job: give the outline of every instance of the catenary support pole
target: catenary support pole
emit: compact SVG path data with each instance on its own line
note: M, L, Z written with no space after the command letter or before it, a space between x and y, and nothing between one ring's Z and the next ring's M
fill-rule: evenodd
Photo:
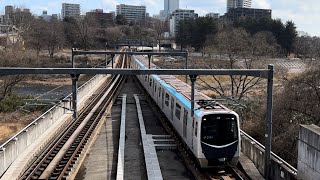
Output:
M185 69L188 69L188 53L185 57L185 62L186 60L185 65ZM186 83L188 83L188 76L186 74Z
M267 89L267 117L266 130L265 139L266 143L265 152L265 178L266 180L270 180L271 178L271 157L272 137L272 121L273 101L273 82L274 70L274 66L272 65L268 65L269 73Z
M75 57L74 48L72 48L72 58L71 56L72 64L72 68L75 68L74 57Z
M73 107L73 119L76 120L77 116L77 86L79 75L80 74L71 74L72 82L72 98L73 102L72 100L73 105L72 103Z
M148 68L151 69L151 55L148 55L148 62L149 60L148 64Z
M112 65L112 68L114 68L114 59L115 55L113 54L111 55L112 59L112 63L111 61Z
M104 55L104 59L106 62L106 66L107 68L108 64L107 54ZM105 48L106 53L107 51L107 47L108 43L106 41Z
M191 85L191 116L193 119L194 115L195 99L195 83L197 76L195 75L190 75Z

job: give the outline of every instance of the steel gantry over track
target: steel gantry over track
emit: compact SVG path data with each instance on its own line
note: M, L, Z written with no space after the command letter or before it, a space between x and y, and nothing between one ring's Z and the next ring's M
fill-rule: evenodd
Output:
M88 55L92 54L99 55L111 55L112 59L112 69L113 67L113 63L115 54L116 55L147 55L149 60L149 70L151 65L151 63L150 65L151 59L151 57L156 55L161 56L181 56L186 58L185 61L185 69L188 69L188 52L139 52L121 51L82 51L72 50L72 66L74 69L74 57L78 55Z
M267 118L265 140L266 145L265 154L265 175L266 179L270 179L271 155L272 124L272 117L273 95L273 80L274 72L273 65L269 65L267 69L254 69L246 70L224 69L220 70L214 69L149 69L145 70L127 69L116 69L94 68L20 68L4 67L0 67L0 76L15 75L38 74L67 74L71 75L73 81L73 86L76 86L76 82L80 74L89 74L93 75L98 74L111 74L115 75L119 74L124 75L186 75L190 77L191 83L191 104L192 108L191 112L194 113L194 99L195 85L196 77L200 75L240 75L256 77L266 79L268 80L267 91ZM136 53L128 52L110 52L116 54L125 54L138 55L136 54L146 55L146 52L134 52ZM85 54L103 54L107 52L81 52L73 51L76 55ZM73 109L75 114L77 111L76 100ZM152 55L167 54L165 53L147 53ZM73 97L76 98L76 91L75 89ZM181 53L176 53L177 55L181 55Z

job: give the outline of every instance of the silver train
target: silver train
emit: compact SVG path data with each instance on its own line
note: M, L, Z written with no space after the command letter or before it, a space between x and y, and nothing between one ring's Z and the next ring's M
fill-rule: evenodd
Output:
M219 103L213 101L207 96L199 92L194 93L196 102L195 108L194 119L191 118L191 87L173 76L169 75L137 75L138 79L150 95L166 116L185 144L194 155L201 167L205 168L227 164L236 165L238 161L240 153L240 137L239 118L238 114ZM135 69L147 69L148 65L148 61L142 56L132 56L131 67ZM151 63L151 68L158 68L153 64Z

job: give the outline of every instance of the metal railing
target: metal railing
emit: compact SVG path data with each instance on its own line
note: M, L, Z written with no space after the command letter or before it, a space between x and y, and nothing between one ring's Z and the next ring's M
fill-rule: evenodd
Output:
M274 153L272 152L271 151L272 159L279 164L281 164L285 166L286 166L289 171L287 171L295 176L297 175L297 169L295 168L284 160ZM241 129L241 135L245 136L247 138L251 141L252 144L254 144L258 145L261 149L265 150L265 146L260 143L249 135L243 131Z

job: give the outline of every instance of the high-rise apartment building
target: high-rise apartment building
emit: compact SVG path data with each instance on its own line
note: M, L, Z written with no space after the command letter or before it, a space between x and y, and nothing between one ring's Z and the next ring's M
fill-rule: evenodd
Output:
M178 9L179 9L179 0L164 0L164 15L167 17L173 12Z
M80 4L76 4L62 3L62 7L61 14L63 20L66 17L80 17Z
M169 24L170 22L170 35L174 37L176 34L178 30L178 26L180 21L185 19L196 18L198 17L198 14L195 13L194 10L182 9L177 9L170 15L170 19Z
M227 0L227 12L228 12L230 8L239 8L237 7L244 8L250 8L252 3L252 0Z
M3 21L4 24L10 24L12 16L13 16L14 11L14 7L9 5L7 6L5 6L5 13Z
M245 8L231 8L224 16L228 22L233 22L238 20L250 18L251 19L256 19L267 18L271 19L272 17L272 10L270 9L263 9Z
M143 24L146 20L146 6L137 6L121 4L116 6L116 14L118 15L122 15L126 18L128 22L143 22Z

